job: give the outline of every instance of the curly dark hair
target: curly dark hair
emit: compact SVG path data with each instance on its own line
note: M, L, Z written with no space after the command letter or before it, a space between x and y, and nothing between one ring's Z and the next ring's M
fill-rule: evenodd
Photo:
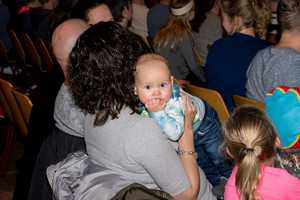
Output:
M72 94L76 104L90 114L96 114L94 125L103 125L110 116L112 119L117 118L123 106L128 106L134 113L137 103L137 99L134 93L134 80L135 64L139 56L145 53L142 49L141 44L131 32L123 28L115 22L100 22L94 25L80 36L77 41L69 56L68 77Z

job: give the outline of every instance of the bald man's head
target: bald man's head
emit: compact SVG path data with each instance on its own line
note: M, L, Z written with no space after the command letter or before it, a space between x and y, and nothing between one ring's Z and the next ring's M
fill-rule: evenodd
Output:
M64 22L57 27L54 32L52 36L52 40L53 52L57 60L63 71L65 78L66 78L67 73L68 57L78 38L83 32L89 28L90 28L90 26L86 21L79 19L71 19Z

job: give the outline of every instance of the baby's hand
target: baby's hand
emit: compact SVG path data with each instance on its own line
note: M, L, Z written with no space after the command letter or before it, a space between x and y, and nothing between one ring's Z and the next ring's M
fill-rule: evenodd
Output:
M149 100L148 102L146 102L145 106L148 111L149 112L151 113L160 111L164 109L166 104L166 102L164 100L160 99L153 99Z

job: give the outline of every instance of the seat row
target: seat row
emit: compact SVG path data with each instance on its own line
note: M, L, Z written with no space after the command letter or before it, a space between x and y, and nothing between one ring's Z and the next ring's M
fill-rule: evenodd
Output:
M25 33L21 32L17 33L12 29L8 28L8 32L14 46L17 54L17 58L13 60L8 58L6 50L1 40L0 43L0 53L1 57L5 62L11 66L12 71L14 75L18 73L17 68L21 68L23 73L28 71L30 75L30 80L32 84L36 83L42 74L49 72L53 69L55 58L53 54L52 46L50 42L43 39L37 36L28 37L30 36Z
M190 94L194 96L198 97L204 100L214 108L218 114L219 120L223 123L227 120L229 119L230 115L222 97L217 91L188 84L187 86L186 84L184 90ZM247 104L253 105L263 110L265 110L265 104L258 101L237 95L234 95L234 100L235 104L237 107L242 105ZM174 80L179 86L180 84L175 78Z
M25 138L27 137L29 120L30 115L32 106L32 102L26 95L22 93L9 82L5 80L0 78L0 105L3 112L0 113L1 118L4 118L8 123L8 131L6 136L5 147L1 162L0 177L6 175L7 167L12 144L14 136L15 129Z

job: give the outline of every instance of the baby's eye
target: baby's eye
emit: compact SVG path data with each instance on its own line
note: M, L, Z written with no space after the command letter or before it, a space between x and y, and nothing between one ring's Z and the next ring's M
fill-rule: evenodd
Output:
M166 83L162 83L161 86L161 87L165 87L166 85Z
M147 89L151 89L151 87L152 86L148 85L144 87Z

